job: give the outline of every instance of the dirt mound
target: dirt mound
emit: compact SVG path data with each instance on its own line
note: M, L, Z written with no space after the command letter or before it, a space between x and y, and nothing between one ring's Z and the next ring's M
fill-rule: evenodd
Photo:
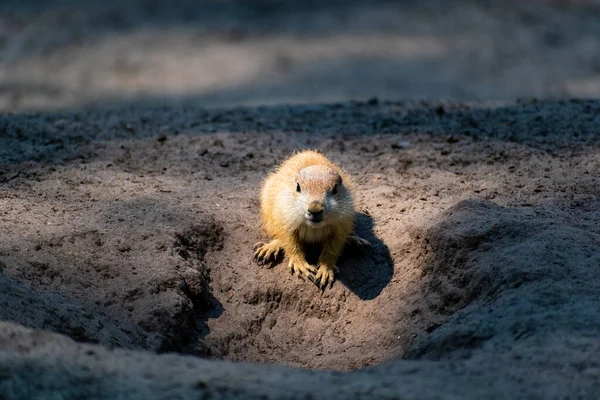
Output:
M203 253L221 244L221 228L208 216L198 224L179 230L189 224L181 219L176 220L165 208L160 214L147 214L148 207L155 207L143 200L131 202L116 201L94 204L80 223L62 222L45 235L14 236L4 244L7 256L2 258L11 279L22 282L36 292L58 293L71 299L92 314L100 310L110 324L137 324L137 329L130 331L123 327L137 347L155 351L181 351L187 344L191 335L196 330L197 314L204 312L204 304L211 304L212 298L208 289L208 272L203 262ZM76 338L80 340L101 340L96 337L88 338L86 332L93 326L89 319L72 317L70 322L79 333ZM123 342L114 337L101 343L131 347L128 341ZM58 185L57 192L67 193Z
M359 382L375 373L378 391L390 384L383 377L414 370L420 386L433 370L439 379L463 378L486 367L491 373L478 382L485 388L495 368L533 370L540 388L557 370L547 364L557 348L583 371L594 367L585 357L599 331L597 268L600 264L597 168L600 164L597 135L598 101L533 102L502 106L449 104L359 103L207 111L191 109L100 112L39 116L5 116L1 173L2 235L0 250L3 320L60 333L78 341L155 352L173 351L209 358L345 371L380 365L356 376ZM319 148L346 168L357 182L357 233L373 243L370 250L347 247L339 263L339 281L322 295L312 283L290 276L284 265L265 270L252 262L253 244L264 238L259 226L258 195L261 180L277 162L295 148ZM26 374L29 367L19 361L33 334L24 332L23 348L7 340L5 362L21 365L18 374ZM505 122L510 117L525 131L532 121L555 123L556 114L565 118L560 129L511 132ZM5 327L7 337L21 331L8 323ZM205 382L198 390L212 392L218 388ZM379 134L373 121L389 121ZM85 348L63 341L61 345L77 351ZM43 140L35 133L46 128L49 136ZM518 388L517 375L505 375ZM53 338L44 336L54 355ZM111 120L105 131L94 129ZM61 132L50 129L60 120ZM336 375L324 374L323 379L336 379ZM398 362L402 357L420 361ZM158 132L153 126L169 126Z
M471 358L474 350L488 342L498 342L502 336L507 336L509 342L519 342L537 333L550 332L578 336L583 331L600 329L600 324L590 320L586 309L597 293L594 274L600 262L600 254L595 250L600 243L600 235L537 214L529 210L504 208L485 201L468 200L459 203L442 214L439 223L428 229L424 244L425 261L423 269L422 294L431 312L451 316L451 320L434 327L431 335L421 337L405 357L435 359ZM577 282L577 289L564 283Z
M80 303L74 299L48 292L39 292L26 285L7 278L0 273L0 320L5 321L12 321L23 325L27 327L56 332L70 337L80 342L97 343L118 347L134 349L143 349L146 343L139 338L146 335L139 326L129 321L117 321L106 314L102 308Z

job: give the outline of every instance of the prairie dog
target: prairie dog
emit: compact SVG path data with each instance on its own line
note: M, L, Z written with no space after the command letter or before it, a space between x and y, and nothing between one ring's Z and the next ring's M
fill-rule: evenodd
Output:
M262 225L265 231L273 240L268 243L259 242L255 246L255 260L260 265L275 266L282 251L287 255L291 274L310 279L323 291L327 286L332 287L337 269L336 262L346 242L350 240L360 245L369 245L367 241L351 234L354 228L355 212L351 192L352 182L348 175L338 166L316 151L306 150L297 153L286 160L266 178L262 186L260 196ZM312 244L320 245L321 250L316 267L306 262L305 247Z

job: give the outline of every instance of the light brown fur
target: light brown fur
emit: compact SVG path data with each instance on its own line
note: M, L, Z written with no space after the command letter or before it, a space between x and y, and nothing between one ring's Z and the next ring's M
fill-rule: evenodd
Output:
M350 177L338 166L316 151L307 150L297 153L283 162L278 169L265 178L260 195L262 224L265 231L273 240L268 243L256 243L255 248L255 260L262 265L275 265L283 252L287 255L291 273L301 277L305 276L315 282L322 290L328 286L332 286L335 278L336 262L347 240L351 240L361 245L369 244L364 240L351 235L354 228L355 212L352 199L352 183ZM307 263L304 251L305 245L316 244L322 246L317 268Z

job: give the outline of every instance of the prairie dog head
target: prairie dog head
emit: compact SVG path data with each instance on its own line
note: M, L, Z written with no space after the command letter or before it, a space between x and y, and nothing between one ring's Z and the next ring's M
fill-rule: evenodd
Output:
M318 227L326 225L329 222L333 222L337 219L345 216L349 210L353 209L351 196L349 192L345 186L340 175L335 169L322 165L313 165L302 169L296 174L295 181L295 187L296 205L298 212L302 214L304 224L311 227Z

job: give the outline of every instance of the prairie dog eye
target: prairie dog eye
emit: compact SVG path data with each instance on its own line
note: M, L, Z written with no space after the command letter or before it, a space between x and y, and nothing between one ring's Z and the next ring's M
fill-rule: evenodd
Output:
M296 190L296 192L300 193L301 192L301 188L299 183L297 183Z
M336 184L333 188L331 192L331 193L335 195L336 194L337 194L338 185Z

